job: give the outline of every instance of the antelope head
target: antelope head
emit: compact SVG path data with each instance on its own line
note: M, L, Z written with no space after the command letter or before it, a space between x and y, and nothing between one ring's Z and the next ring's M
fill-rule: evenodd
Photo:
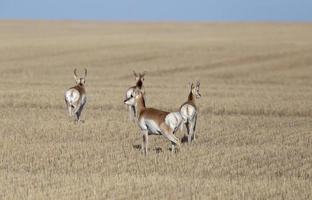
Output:
M136 106L137 100L141 98L144 98L144 92L145 94L144 90L137 88L136 88L129 98L125 99L124 102L125 104L133 106Z
M134 70L133 73L135 78L136 84L137 87L141 89L144 81L145 71L142 73L137 74Z
M77 84L78 85L84 85L85 83L85 79L87 75L87 70L85 67L85 73L83 77L78 77L77 73L77 69L74 69L74 77Z
M199 90L200 82L198 81L196 81L196 84L192 83L191 82L190 88L191 92L196 98L200 98L201 96L200 92L199 94Z

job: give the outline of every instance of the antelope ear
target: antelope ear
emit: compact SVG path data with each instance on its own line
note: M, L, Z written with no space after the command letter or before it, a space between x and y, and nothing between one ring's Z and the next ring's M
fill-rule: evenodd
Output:
M196 82L196 86L199 87L200 85L200 81L197 80Z
M84 79L87 75L87 69L85 67L85 72Z
M193 89L194 87L194 83L192 81L190 84L190 89Z
M77 82L77 69L75 67L74 72L74 77Z
M188 83L188 89L192 89L191 83L192 84L193 83L189 82Z
M138 77L138 74L134 71L133 70L133 75L136 77Z
M144 72L141 74L140 74L142 78L146 75L146 71L142 71Z

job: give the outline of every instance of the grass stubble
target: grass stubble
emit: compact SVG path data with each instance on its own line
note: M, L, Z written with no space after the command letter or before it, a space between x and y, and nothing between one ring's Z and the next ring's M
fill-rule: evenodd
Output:
M312 194L312 47L312 24L223 23L125 23L30 21L0 21L0 102L1 106L0 135L0 199L312 199ZM183 144L177 154L169 152L170 143L162 137L150 136L149 156L145 157L136 147L143 142L137 125L129 121L127 111L122 102L126 88L134 84L132 70L147 71L145 82L147 106L174 111L187 99L188 82L200 79L202 99L198 100L199 114L197 129L197 140L191 145ZM86 123L76 124L68 118L63 97L64 91L74 84L73 71L75 67L89 69L86 84L88 99L87 105L82 115ZM186 129L176 135L181 138Z

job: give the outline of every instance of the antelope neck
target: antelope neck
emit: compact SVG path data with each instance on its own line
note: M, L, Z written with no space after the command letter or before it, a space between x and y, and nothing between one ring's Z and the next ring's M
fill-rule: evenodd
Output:
M188 97L188 101L194 102L195 100L194 95L191 90Z
M141 95L139 99L138 98L137 103L138 113L140 113L144 110L146 109L145 101L142 95Z

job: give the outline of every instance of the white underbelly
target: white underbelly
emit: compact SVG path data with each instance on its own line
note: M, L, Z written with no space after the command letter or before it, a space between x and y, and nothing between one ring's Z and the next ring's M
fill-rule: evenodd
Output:
M155 121L142 118L139 123L140 128L145 131L148 131L149 134L161 134L161 132L160 128L156 122Z

